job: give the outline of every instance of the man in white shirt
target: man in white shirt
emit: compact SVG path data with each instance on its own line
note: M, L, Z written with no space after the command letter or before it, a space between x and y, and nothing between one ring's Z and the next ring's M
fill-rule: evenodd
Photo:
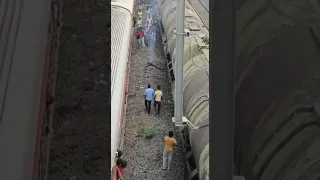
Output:
M152 17L147 17L147 24L148 26L152 25Z

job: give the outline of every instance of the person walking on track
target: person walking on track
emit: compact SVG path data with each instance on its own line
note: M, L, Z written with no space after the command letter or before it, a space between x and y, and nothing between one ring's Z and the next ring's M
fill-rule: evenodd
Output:
M170 131L169 134L169 136L165 136L164 139L164 143L163 158L163 162L162 169L165 170L167 166L168 169L170 169L170 166L173 154L173 148L177 143L176 139L174 138L173 137L173 131ZM168 160L168 165L167 163Z
M152 38L153 33L151 25L150 27L149 25L146 31L146 43L147 41L146 46L151 46Z
M151 103L153 99L154 94L154 90L152 89L150 84L148 84L148 88L146 89L145 90L145 94L144 92L145 96L145 106L148 113L150 116L151 104Z
M163 94L161 90L160 91L161 86L159 85L158 84L156 91L155 90L154 101L154 108L157 114L158 114L159 116L161 107L161 103L163 100Z

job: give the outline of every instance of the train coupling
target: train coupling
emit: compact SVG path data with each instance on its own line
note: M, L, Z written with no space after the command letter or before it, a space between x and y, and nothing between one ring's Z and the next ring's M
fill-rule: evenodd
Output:
M174 123L176 127L181 127L188 126L192 129L198 129L200 128L195 126L184 116L182 116L182 122L177 122L175 121L175 117L172 118L172 122Z

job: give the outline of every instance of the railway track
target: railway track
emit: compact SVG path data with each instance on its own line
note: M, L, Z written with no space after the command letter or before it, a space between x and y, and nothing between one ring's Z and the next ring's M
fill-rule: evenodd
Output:
M204 24L207 29L209 30L209 9L207 5L205 4L209 4L203 1L205 0L188 0L188 1L194 9L195 11L198 15L201 20Z

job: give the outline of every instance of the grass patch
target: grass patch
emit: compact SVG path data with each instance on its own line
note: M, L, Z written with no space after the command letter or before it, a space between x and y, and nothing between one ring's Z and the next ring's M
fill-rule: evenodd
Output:
M148 128L144 127L140 129L138 133L138 134L140 137L144 137L148 139L151 139L154 135L154 130L152 128Z

